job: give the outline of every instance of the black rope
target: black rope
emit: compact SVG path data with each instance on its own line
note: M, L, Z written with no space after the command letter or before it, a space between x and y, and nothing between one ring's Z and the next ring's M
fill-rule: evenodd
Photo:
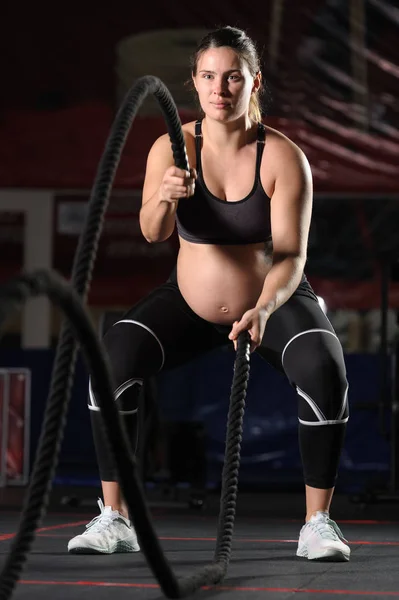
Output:
M221 505L226 514L221 516L224 530L220 532L214 563L204 567L194 574L185 578L177 579L164 555L151 521L140 479L137 474L137 462L132 452L114 400L112 378L108 360L80 297L64 279L54 273L46 271L39 271L13 279L0 288L0 328L9 314L31 297L45 294L64 311L81 346L91 378L94 392L101 408L101 415L114 457L122 490L133 519L142 548L150 566L166 596L170 598L183 598L206 585L219 583L225 575L230 557L238 477L239 456L244 408L244 397L249 374L249 336L247 332L239 336L228 425L228 442L226 446L226 465L223 477L223 489ZM2 594L8 591L7 582L2 576ZM18 545L21 541L18 533L15 540Z
M68 323L63 323L57 348L43 424L31 476L31 480L23 508L17 540L12 546L10 555L0 575L0 600L7 600L18 578L34 538L34 533L46 511L64 430L76 364L78 347L71 329ZM164 84L156 77L148 76L140 79L129 91L116 116L98 167L88 206L88 214L75 256L71 279L72 285L85 302L90 284L105 212L107 208L114 179L126 139L137 111L147 95L151 93L157 97L166 121L176 165L187 170L188 165L183 135L180 120L172 97Z
M237 352L234 368L234 373L231 392L227 426L225 457L222 475L222 483L217 540L215 554L215 560L219 561L223 560L226 564L226 571L230 559L232 538L234 526L241 450L241 446L247 385L249 376L250 346L250 335L246 332L238 337Z
M185 597L203 585L220 582L226 572L230 554L236 501L238 467L242 428L243 404L249 371L249 340L247 334L240 336L235 368L234 386L242 386L239 396L242 406L238 413L232 411L228 421L234 425L232 436L227 435L226 458L222 488L221 509L226 514L221 516L220 525L225 531L219 531L215 564L207 566L191 577L177 581L164 555L152 526L139 481L132 474L132 466L125 456L127 446L118 447L118 440L121 434L107 429L117 460L121 462L120 481L144 553L165 594L172 598ZM63 435L76 362L78 346L71 325L67 322L63 324L56 354L44 420L30 483L23 510L19 529L0 576L0 600L8 600L11 596L34 538L35 531L46 510ZM90 283L104 216L121 154L134 117L147 94L153 93L158 99L166 121L176 165L188 171L188 163L181 124L174 102L168 90L157 77L148 76L140 79L128 93L116 117L98 168L89 203L88 217L75 256L71 279L74 292L85 303ZM19 285L30 285L30 293L50 293L50 289L45 290L27 276ZM105 407L103 417L107 428L111 420L117 429L119 422L111 418ZM40 283L46 280L46 273L42 272L37 276ZM6 304L0 307L0 315L7 315ZM101 399L101 388L94 391ZM146 523L144 531L142 523Z

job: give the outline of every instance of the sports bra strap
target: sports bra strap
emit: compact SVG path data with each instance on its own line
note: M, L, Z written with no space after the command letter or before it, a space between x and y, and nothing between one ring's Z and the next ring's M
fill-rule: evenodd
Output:
M195 133L196 139L198 136L202 136L202 122L201 120L197 120L195 124Z
M263 152L265 143L266 133L266 128L262 123L258 123L257 140L257 146L256 169L256 177L260 182L260 170Z
M197 120L195 124L195 136L196 158L196 167L197 173L199 173L201 169L201 157L202 135L202 122L201 120Z

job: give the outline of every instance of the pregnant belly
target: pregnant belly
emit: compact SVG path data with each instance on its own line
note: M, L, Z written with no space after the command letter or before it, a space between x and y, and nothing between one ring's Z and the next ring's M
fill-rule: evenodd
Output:
M178 285L185 300L194 312L209 322L221 324L232 324L235 320L240 320L245 311L255 306L261 293L265 277L270 269L271 263L270 259L265 256L263 245L237 246L226 246L196 245L187 243L180 248L177 266Z

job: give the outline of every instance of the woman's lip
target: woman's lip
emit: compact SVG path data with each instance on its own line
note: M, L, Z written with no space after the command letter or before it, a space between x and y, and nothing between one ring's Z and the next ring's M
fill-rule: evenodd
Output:
M220 108L228 107L228 104L226 103L213 103L214 106Z

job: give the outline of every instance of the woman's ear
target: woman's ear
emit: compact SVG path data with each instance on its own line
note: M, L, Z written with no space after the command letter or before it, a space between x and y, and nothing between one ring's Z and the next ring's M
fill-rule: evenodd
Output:
M255 75L255 76L253 84L252 93L257 92L261 86L262 75L260 71Z

